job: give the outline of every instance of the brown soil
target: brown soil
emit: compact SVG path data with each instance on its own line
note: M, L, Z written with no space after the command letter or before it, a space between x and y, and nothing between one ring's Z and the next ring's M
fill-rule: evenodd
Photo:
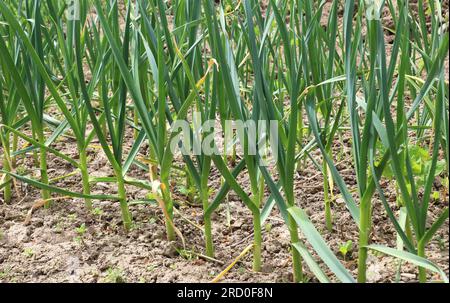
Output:
M21 197L15 196L11 205L0 204L0 282L92 282L112 281L141 282L208 282L224 269L252 240L252 216L235 194L230 193L228 201L220 207L213 219L213 230L217 262L206 261L196 254L204 252L202 232L177 214L174 222L182 232L187 242L187 252L178 253L174 246L182 244L166 242L162 211L155 205L131 206L135 222L134 228L127 234L123 232L119 207L111 201L95 202L95 207L102 212L96 215L86 212L82 200L70 199L58 201L49 209L38 209L33 214L29 225L24 224L28 212L39 199L39 191L23 184L19 184ZM323 179L310 162L306 162L306 167L301 170L296 178L296 196L298 205L306 210L312 221L335 253L339 256L339 245L349 240L356 244L358 232L355 224L348 224L352 220L336 190L337 199L333 206L335 225L332 233L327 232L324 225L323 202ZM263 273L251 272L251 254L247 256L225 276L224 282L292 282L288 232L275 209L267 224L264 236L263 256L264 264ZM396 247L396 234L380 202L375 200L373 243ZM395 277L397 261L387 256L371 255L369 261L369 280L375 282L392 282ZM428 247L428 258L448 272L449 248L448 221ZM349 158L351 150L349 140L344 140L344 146L338 140L335 145L335 154L344 153L338 168L349 186L355 185L354 174ZM174 187L174 198L180 204L179 211L183 217L197 224L202 225L202 208L188 205L184 196ZM104 154L95 148L90 151L91 174L106 177L111 173ZM50 177L56 177L70 173L72 168L51 155L49 165ZM76 159L76 144L71 138L62 138L54 147ZM80 191L80 178L75 176L54 184L73 191ZM416 267L405 264L402 268L401 281L417 281ZM357 250L353 249L350 256L342 263L356 275ZM115 193L114 184L97 184L93 189L93 193ZM448 196L446 201L435 201L431 206L430 216L435 217L448 202ZM146 191L128 187L129 199L145 198ZM18 160L19 166L33 172L32 157ZM219 186L219 174L213 170L210 180L212 189ZM145 174L134 167L129 175L146 179ZM76 229L83 224L87 227L81 241ZM240 184L248 184L248 177L244 171L239 179ZM395 209L395 193L388 196ZM227 208L229 208L231 219L228 227L227 220ZM129 135L126 142L131 143L133 139ZM385 188L390 193L393 189ZM320 158L316 152L315 157Z

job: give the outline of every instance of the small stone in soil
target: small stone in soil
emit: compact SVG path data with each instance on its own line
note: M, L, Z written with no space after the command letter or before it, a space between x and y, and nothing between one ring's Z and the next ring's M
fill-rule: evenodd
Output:
M174 243L167 243L167 245L163 251L163 255L167 257L172 258L176 257L178 253L174 246Z

